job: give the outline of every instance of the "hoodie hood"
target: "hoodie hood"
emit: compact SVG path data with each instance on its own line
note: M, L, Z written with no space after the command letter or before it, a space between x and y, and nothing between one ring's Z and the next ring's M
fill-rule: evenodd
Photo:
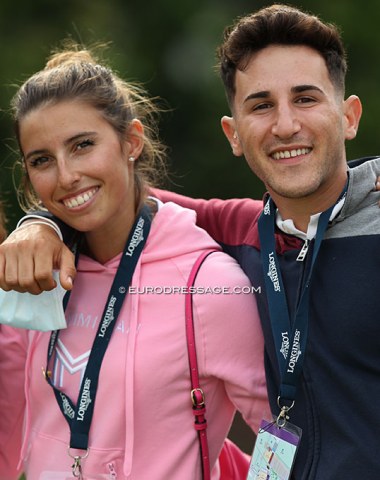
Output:
M196 226L196 212L192 210L184 208L172 202L162 203L159 199L152 199L157 202L158 210L153 219L149 235L140 259L139 263L144 264L172 259L178 257L188 254L200 252L206 249L222 249L204 230ZM104 264L95 261L85 256L81 256L80 264L79 266L81 271L105 272L115 268L116 271L120 259L121 253L116 256Z
M379 212L380 191L376 191L375 188L377 177L380 173L380 157L367 161L353 168L348 168L348 174L349 182L345 202L341 211L333 222L334 228L330 228L326 233L326 238L337 238L349 236L358 236L372 234L378 234L378 226L377 219Z
M220 248L216 242L203 230L196 226L196 215L195 211L183 208L171 202L165 203L156 200L158 205L158 211L152 223L151 231L144 250L142 259L142 263L147 263L156 261L169 259L210 248ZM192 228L188 227L192 224Z

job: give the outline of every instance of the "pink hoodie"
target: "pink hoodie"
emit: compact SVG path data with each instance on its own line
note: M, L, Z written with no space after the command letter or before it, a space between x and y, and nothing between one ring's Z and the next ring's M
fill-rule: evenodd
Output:
M201 479L199 445L191 408L189 370L185 332L184 309L185 295L177 290L185 285L191 268L201 250L217 246L203 230L195 226L195 213L171 203L161 205L154 219L148 241L135 271L130 291L122 309L102 365L96 402L89 440L89 456L82 461L84 479L185 480ZM251 285L235 261L222 252L211 254L202 267L196 281L198 292L194 296L195 331L201 384L206 396L210 461L213 467L212 478L219 479L218 457L223 441L229 430L236 408L240 410L248 424L256 431L261 417L268 412L263 364L263 339L256 305L253 294L238 292L250 290ZM72 459L68 456L69 428L58 407L52 390L42 375L50 334L1 326L0 342L0 480L16 479L21 470L25 472L28 480L65 480L72 477L71 471ZM52 373L55 384L76 402L81 379L98 323L118 264L119 256L103 265L85 256L81 256L74 288L66 314L69 327L61 332L58 348L58 357ZM212 293L205 293L201 288L212 288Z

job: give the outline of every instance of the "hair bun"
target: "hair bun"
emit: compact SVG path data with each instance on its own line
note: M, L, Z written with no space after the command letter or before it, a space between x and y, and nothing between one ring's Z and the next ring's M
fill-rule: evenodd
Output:
M70 51L60 52L52 55L46 63L45 70L52 69L60 66L66 64L72 64L83 63L96 64L97 62L87 50L72 50Z

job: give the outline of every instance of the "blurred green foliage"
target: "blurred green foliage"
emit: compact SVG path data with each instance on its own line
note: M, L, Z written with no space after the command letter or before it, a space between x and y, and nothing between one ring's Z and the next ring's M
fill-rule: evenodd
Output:
M12 181L12 165L16 156L10 116L8 111L10 100L19 84L30 75L44 66L44 62L52 47L57 46L63 38L69 36L86 44L97 42L112 42L107 54L111 65L125 79L142 82L152 96L161 96L171 110L162 116L161 131L164 142L169 146L170 167L172 182L166 186L181 193L204 197L261 196L264 190L261 184L250 172L243 159L234 158L221 131L219 118L228 111L222 86L215 69L215 49L221 40L223 28L236 18L271 3L255 0L159 0L148 2L134 2L127 0L18 0L0 0L0 35L1 57L0 80L0 193L5 201L9 223L8 228L12 229L22 212L18 208ZM377 131L377 118L380 100L378 93L380 74L378 28L380 13L377 0L367 0L364 5L356 0L303 0L290 3L320 15L325 20L338 24L342 30L349 57L349 72L347 80L347 94L358 94L362 99L364 113L357 139L347 145L349 158L380 153L380 136Z
M20 1L2 0L0 4L0 37L1 53L0 90L0 129L1 133L0 158L1 165L0 190L6 203L9 227L13 229L16 219L21 215L14 192L11 168L15 158L12 128L8 107L16 85L44 66L44 62L51 49L68 35L87 44L98 42L112 42L107 53L111 66L125 78L143 83L151 95L164 98L171 111L163 114L160 126L164 142L170 146L170 167L172 183L166 186L179 192L201 197L262 196L263 186L250 172L243 159L233 157L220 127L220 117L228 111L221 83L215 70L215 50L221 39L223 28L238 17L272 2L240 0L161 0L149 2L133 2L126 0L46 0ZM377 27L380 14L376 0L367 0L365 5L355 0L305 0L291 3L318 14L324 19L341 25L348 52L350 68L347 81L347 94L357 93L361 98L365 109L358 138L348 144L348 158L379 153L380 147L377 132L377 115L379 108L378 86L380 79L379 49L380 43L377 38Z

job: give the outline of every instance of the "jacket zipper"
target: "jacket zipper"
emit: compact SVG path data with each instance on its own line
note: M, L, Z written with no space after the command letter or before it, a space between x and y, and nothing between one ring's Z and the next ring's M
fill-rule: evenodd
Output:
M309 247L309 241L310 240L306 239L297 257L296 261L304 261L306 257Z

